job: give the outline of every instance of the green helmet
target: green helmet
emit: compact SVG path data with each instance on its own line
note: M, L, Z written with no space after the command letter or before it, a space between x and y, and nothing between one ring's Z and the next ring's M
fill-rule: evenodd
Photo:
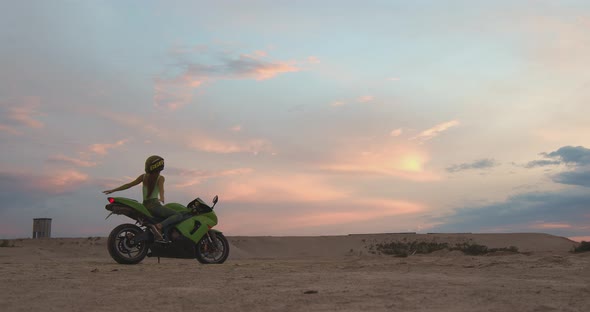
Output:
M163 170L164 168L164 160L162 157L155 155L148 157L145 163L145 172L148 173L158 172Z

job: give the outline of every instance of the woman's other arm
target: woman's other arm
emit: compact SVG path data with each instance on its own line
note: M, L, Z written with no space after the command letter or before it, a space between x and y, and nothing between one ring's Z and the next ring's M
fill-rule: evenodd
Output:
M160 197L160 201L163 203L165 202L164 189L164 184L165 180L164 176L160 176L160 177L158 180L159 193Z

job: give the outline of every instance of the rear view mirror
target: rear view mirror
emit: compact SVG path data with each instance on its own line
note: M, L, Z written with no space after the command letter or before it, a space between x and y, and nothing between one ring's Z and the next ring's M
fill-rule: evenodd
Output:
M213 203L216 204L218 201L218 196L216 195L213 199Z

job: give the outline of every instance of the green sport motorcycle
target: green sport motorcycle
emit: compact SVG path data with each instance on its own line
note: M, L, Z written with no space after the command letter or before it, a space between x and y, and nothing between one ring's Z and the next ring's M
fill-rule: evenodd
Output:
M218 195L213 198L213 206L209 206L199 198L192 201L186 206L176 203L171 203L164 205L184 215L182 221L170 226L164 233L165 241L156 241L153 234L147 225L161 222L162 218L154 216L145 208L143 204L135 200L121 197L109 197L105 209L111 212L107 218L113 214L124 215L136 221L135 224L122 224L114 228L110 233L107 244L109 253L114 260L121 264L136 264L140 262L146 257L160 257L192 259L196 258L202 264L221 264L229 257L229 243L225 236L219 231L212 229L217 223L217 217L213 209L218 200Z

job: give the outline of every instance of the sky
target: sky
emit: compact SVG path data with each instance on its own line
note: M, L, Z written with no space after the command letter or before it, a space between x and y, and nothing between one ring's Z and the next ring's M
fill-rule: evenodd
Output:
M353 233L430 232L469 232L478 233L541 232L578 239L590 239L590 1L306 1L1 1L0 5L0 238L32 237L32 218L52 218L52 237L106 236L115 225L133 221L121 215L105 220L107 199L102 191L130 182L142 173L146 157L158 154L165 159L166 201L186 204L196 197L209 201L217 194L218 229L229 235L341 235ZM113 195L141 199L141 189L136 187Z

